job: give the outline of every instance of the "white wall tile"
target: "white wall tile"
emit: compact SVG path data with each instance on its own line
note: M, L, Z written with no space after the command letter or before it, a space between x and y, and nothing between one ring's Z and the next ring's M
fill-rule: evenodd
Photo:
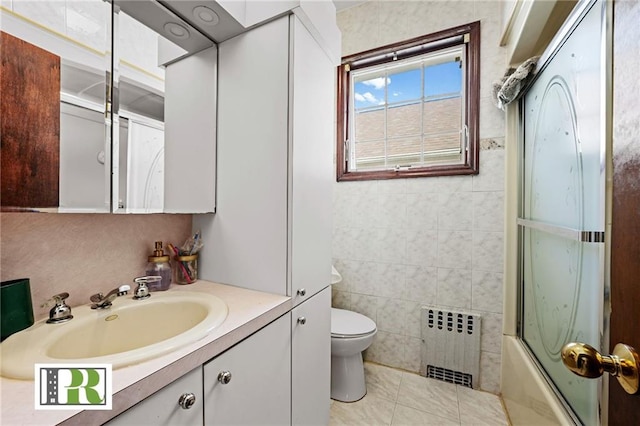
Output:
M403 316L404 320L403 335L410 336L416 338L421 338L421 308L423 305L422 303L410 301L405 301L403 306L404 312Z
M502 330L502 314L490 313L481 313L482 319L481 321L482 325L482 331L481 350L483 351L501 354Z
M380 251L380 247L379 234L376 232L366 228L353 228L347 230L347 234L351 238L352 250L352 258L357 259L373 261L379 259Z
M370 229L377 226L379 211L378 194L354 192L349 198L347 204L350 208L349 215L350 226Z
M499 1L488 1L476 1L474 6L475 10L475 19L481 20L481 51L483 55L494 55L505 50L499 46L502 32L501 25L501 9Z
M503 242L503 232L487 232L473 231L473 269L501 272L503 271L503 255L504 251Z
M398 228L371 230L372 231L377 232L378 236L377 240L379 245L379 256L378 260L381 262L402 264L406 257L407 247L407 240L406 235L407 231L403 228L399 227Z
M403 293L405 282L405 269L404 265L398 264L391 264L377 263L374 269L375 294L384 297L392 297L396 298Z
M351 310L351 293L334 289L332 289L332 307L340 309L344 309Z
M443 193L439 194L438 212L438 230L450 230L463 231L472 229L473 207L471 192L459 192L457 193Z
M414 230L407 235L407 254L406 263L410 265L425 266L437 266L438 242L438 231Z
M482 93L480 100L480 138L482 139L496 137L500 137L504 135L505 123L505 112L495 106L492 99L489 94Z
M495 82L500 82L507 70L506 58L503 52L490 56L482 52L481 65L480 94L481 98L492 96L492 89Z
M331 285L334 290L350 292L351 290L351 284L354 280L351 264L353 261L334 258L332 261L333 266L337 269L342 277L342 280L338 283Z
M471 176L448 176L444 177L437 177L437 191L441 193L462 192L467 192L472 190L472 180L468 178Z
M377 298L373 296L364 295L353 293L351 296L351 310L352 310L366 316L374 321L377 321Z
M408 25L410 32L414 37L423 35L472 22L474 18L474 8L472 2L460 2L452 1L448 2L442 1L433 1L429 2L410 2Z
M401 1L393 2L380 2L379 13L379 41L381 45L385 45L402 41L411 38L410 31L408 27L408 23L407 2Z
M406 189L408 194L416 193L420 194L429 193L434 193L438 192L439 188L438 182L438 178L429 177L425 178L419 178L407 179L407 184Z
M407 179L389 179L387 180L382 180L378 181L377 190L378 188L378 194L407 194Z
M478 175L474 175L472 179L473 185L473 191L504 191L504 150L498 149L496 150L482 150L480 153L480 171Z
M349 196L345 190L333 190L332 203L333 207L332 212L332 225L334 229L350 227L352 225L351 218L353 203L353 198Z
M420 338L405 336L404 339L404 345L405 349L404 354L404 358L401 367L403 369L417 373L419 373L420 369L421 355L421 348L422 342Z
M338 25L342 32L342 54L344 56L363 51L379 46L379 6L378 2L366 2L364 4L346 9L337 15Z
M470 270L460 269L452 269L438 268L438 275L437 294L436 298L437 306L445 306L469 309L471 308L471 280L472 274Z
M382 331L378 331L371 346L366 352L365 359L393 367L401 367L404 359L404 339L402 335Z
M407 198L406 194L394 194L384 193L379 195L378 200L378 217L377 226L383 228L403 228L406 226L407 210Z
M376 270L377 264L374 262L354 262L350 265L353 267L352 273L354 275L350 279L350 287L352 292L365 295L374 295L376 291L378 277L376 274Z
M439 198L439 194L432 194L412 193L407 195L407 229L411 230L418 229L429 230L437 228L438 224Z
M504 225L504 192L500 191L494 191L490 192L473 192L473 229L483 231L503 231Z
M503 274L498 272L493 272L478 270L472 270L472 309L482 311L498 313L502 313L503 305Z
M438 230L438 245L437 266L447 268L471 269L472 249L470 242L472 234L470 231L456 231Z
M332 257L337 258L345 259L352 258L352 256L348 256L349 252L348 246L350 243L347 233L348 233L348 228L335 228L335 226L332 230Z
M436 300L437 282L437 269L434 267L425 267L409 265L405 267L405 290L403 296L404 299L418 302L426 304L435 304Z
M500 392L501 357L500 354L493 353L481 351L480 370L480 388L485 391L497 394Z
M392 333L401 334L403 333L405 318L404 303L402 300L393 298L382 298L378 298L377 318L376 322L378 330Z

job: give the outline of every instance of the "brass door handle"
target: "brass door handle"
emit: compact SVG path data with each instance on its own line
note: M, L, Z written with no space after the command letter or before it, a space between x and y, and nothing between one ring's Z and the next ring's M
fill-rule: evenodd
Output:
M565 345L562 349L561 354L564 365L571 371L577 375L588 378L597 378L606 372L617 378L620 384L627 393L632 394L638 393L640 380L639 377L640 357L633 347L620 343L615 346L612 355L602 355L594 348L588 344L572 342Z

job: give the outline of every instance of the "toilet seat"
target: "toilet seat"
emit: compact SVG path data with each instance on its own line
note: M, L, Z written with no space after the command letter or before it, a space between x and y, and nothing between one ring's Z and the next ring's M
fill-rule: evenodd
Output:
M367 317L359 313L347 310L332 308L331 311L331 338L352 338L363 337L376 332L376 325L374 321Z

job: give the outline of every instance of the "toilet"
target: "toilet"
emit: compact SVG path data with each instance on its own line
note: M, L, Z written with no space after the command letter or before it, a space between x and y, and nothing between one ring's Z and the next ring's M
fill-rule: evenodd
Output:
M331 308L331 391L330 395L332 399L344 402L353 402L359 400L365 396L366 390L362 352L370 346L377 331L375 322L362 314L347 310Z

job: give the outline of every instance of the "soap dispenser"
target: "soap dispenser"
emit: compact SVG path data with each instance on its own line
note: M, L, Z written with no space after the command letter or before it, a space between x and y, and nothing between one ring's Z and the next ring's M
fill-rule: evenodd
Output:
M148 263L146 269L146 276L160 276L162 280L155 282L149 282L148 285L150 291L163 291L169 289L172 279L172 275L170 261L170 257L164 254L162 243L160 240L155 243L155 249L152 255L148 257Z

